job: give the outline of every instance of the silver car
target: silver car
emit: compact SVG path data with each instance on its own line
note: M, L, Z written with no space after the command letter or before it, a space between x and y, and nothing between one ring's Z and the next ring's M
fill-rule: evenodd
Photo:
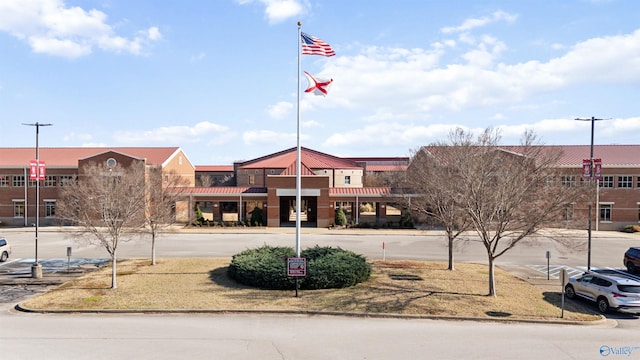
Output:
M565 288L565 293L568 298L582 297L588 300L596 302L598 308L603 314L610 310L610 309L629 314L640 315L640 279L629 275L623 272L615 270L606 270L588 272L576 278L570 278L568 283Z
M5 238L1 237L0 238L0 262L6 262L8 258L11 253L11 247Z

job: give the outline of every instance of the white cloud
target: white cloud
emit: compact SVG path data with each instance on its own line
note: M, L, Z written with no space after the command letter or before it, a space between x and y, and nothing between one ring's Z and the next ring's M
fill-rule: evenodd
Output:
M138 35L130 39L115 34L114 30L107 22L107 16L104 12L93 9L87 11L77 6L67 6L63 0L2 0L0 4L0 30L8 33L21 40L25 41L30 45L34 52L70 58L76 58L90 54L95 46L105 51L128 52L134 54L141 54L144 48L152 42L158 41L163 37L157 27L151 27L138 33Z
M590 39L569 47L562 55L545 62L535 60L513 63L501 62L501 55L508 46L498 39L482 35L476 45L468 45L468 50L443 46L435 42L430 49L408 49L377 47L365 47L353 55L339 55L324 63L320 72L335 79L329 96L319 99L305 99L302 104L307 104L314 108L367 109L371 114L362 116L361 120L374 121L398 120L403 118L416 120L427 119L444 110L459 112L466 109L500 106L510 109L525 105L532 107L536 104L523 104L524 99L530 101L537 95L552 93L583 85L614 84L631 85L640 83L640 29L631 33ZM461 51L463 55L452 62L449 52ZM546 106L557 106L566 100L559 96L556 104Z
M504 21L510 23L515 22L518 16L501 11L495 11L491 16L487 16L479 18L474 18L466 19L460 26L446 27L442 28L441 32L446 34L453 33L464 32L493 23L500 21Z
M266 110L269 116L274 119L281 119L287 117L291 112L294 108L294 104L290 102L282 101L272 105L268 106L267 110Z
M146 145L153 144L178 145L184 143L197 143L205 141L208 144L217 144L217 145L231 141L235 134L226 126L204 121L192 126L167 126L145 131L121 131L115 132L114 137L115 141L126 144Z
M307 0L237 0L235 1L241 5L245 5L257 2L265 6L265 16L270 23L278 23L291 18L298 17L307 12L310 6Z

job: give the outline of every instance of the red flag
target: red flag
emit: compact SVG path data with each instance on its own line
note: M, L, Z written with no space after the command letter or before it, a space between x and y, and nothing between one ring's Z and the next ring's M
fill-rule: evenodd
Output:
M307 78L309 84L307 89L305 89L305 92L308 93L312 92L313 94L318 95L327 96L327 91L329 87L333 81L333 79L329 79L329 80L317 78L308 73L309 72L304 71L304 73Z
M331 48L331 46L318 38L314 37L302 32L301 34L302 50L302 55L319 55L329 57L335 55L335 51Z

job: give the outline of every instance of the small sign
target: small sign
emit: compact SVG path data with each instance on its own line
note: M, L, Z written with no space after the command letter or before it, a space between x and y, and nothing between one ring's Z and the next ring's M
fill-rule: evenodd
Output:
M43 180L45 179L46 171L46 165L44 161L40 161L32 160L30 162L30 180Z
M287 258L287 264L288 276L293 277L302 277L306 276L306 258Z

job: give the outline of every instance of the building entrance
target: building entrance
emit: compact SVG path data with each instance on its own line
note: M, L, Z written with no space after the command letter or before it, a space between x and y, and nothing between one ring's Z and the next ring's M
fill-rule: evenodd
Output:
M317 197L301 197L301 210L300 219L302 227L317 227ZM280 197L280 227L296 227L296 197Z

